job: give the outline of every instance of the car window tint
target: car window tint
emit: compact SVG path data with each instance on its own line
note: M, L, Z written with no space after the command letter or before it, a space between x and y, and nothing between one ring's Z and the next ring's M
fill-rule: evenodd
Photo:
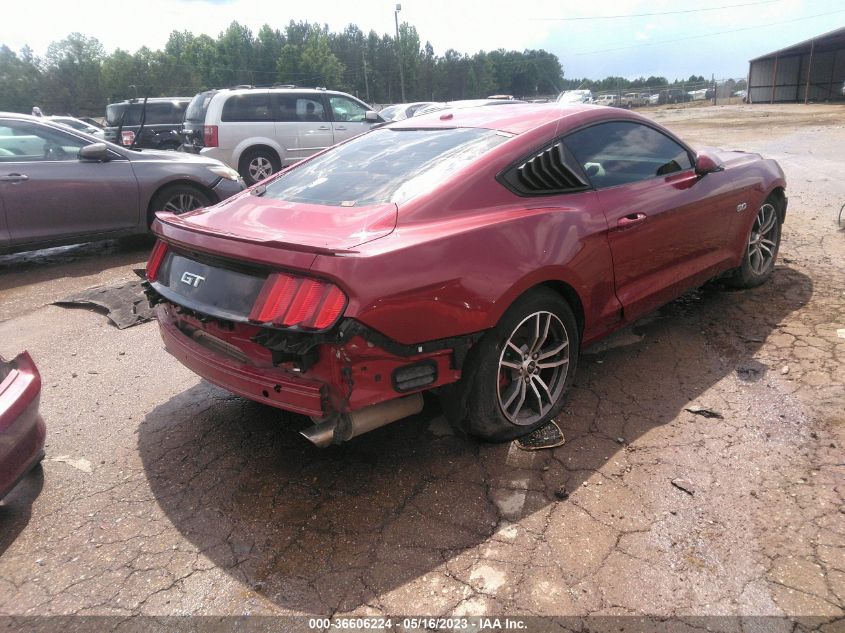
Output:
M265 196L288 201L337 206L351 206L391 202L399 203L436 186L453 173L507 139L495 131L475 128L410 130L397 130L382 128L355 138L295 167L284 173L266 186Z
M79 149L88 144L88 142L45 126L23 121L10 121L3 124L0 128L0 162L30 162L76 160Z
M204 122L208 107L212 98L217 92L207 92L198 94L192 99L185 112L185 120L191 122Z
M282 122L322 122L327 120L326 113L322 102L319 98L314 98L298 95L276 94L276 120Z
M596 188L614 186L648 179L690 169L692 165L689 155L683 147L665 135L648 126L633 122L609 122L592 126L568 135L564 141Z
M364 121L367 108L352 100L341 96L331 96L329 100L331 105L334 119L337 122L359 122Z
M116 127L120 125L121 121L124 126L138 125L140 122L140 117L141 109L139 104L130 104L123 103L119 104L112 104L107 107L107 125Z
M184 112L184 108L177 103L148 103L146 107L145 124L149 125L162 124L172 124L181 122Z
M229 97L223 106L222 121L227 122L248 122L273 121L270 103L270 95L266 93L253 94L235 95Z

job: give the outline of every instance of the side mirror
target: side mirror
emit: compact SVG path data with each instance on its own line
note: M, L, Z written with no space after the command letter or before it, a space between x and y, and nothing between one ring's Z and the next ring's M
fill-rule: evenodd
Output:
M79 160L95 162L104 162L108 160L109 156L107 147L105 143L94 143L80 148L78 155Z
M712 154L702 149L697 155L695 161L695 171L700 177L710 173L722 171L724 170L723 164Z
M381 119L376 111L365 111L365 120L372 123L379 122Z

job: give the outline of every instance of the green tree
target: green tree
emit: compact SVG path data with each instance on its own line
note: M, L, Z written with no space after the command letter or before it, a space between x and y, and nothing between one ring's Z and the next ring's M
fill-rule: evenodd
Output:
M57 113L88 114L101 114L105 104L101 84L101 63L105 55L102 44L95 38L88 37L79 33L73 33L63 40L50 44L47 50L45 74L43 80L43 100L46 112Z

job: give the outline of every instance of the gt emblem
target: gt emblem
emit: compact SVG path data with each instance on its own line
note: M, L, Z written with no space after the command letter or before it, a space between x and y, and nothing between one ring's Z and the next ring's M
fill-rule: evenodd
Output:
M184 272L181 277L180 281L186 284L195 288L199 286L206 278L202 276L189 272Z
M745 210L747 207L747 203L742 203L737 206L737 212L741 212Z

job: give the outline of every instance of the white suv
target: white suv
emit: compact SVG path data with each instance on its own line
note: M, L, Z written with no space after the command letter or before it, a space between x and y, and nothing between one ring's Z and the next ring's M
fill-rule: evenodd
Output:
M183 150L217 159L237 169L248 185L264 179L284 167L304 159L325 148L369 130L372 125L384 121L367 104L345 93L319 89L238 87L234 89L212 90L197 94L188 106L182 130Z

